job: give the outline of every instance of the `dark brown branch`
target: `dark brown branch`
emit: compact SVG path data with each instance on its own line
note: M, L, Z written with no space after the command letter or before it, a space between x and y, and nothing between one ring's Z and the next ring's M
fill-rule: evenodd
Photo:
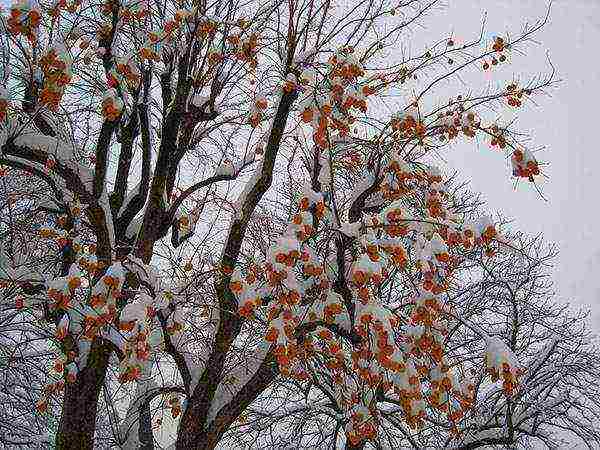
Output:
M242 319L232 311L237 311L237 302L229 287L230 277L224 276L215 286L217 293L221 315L214 345L205 368L195 389L191 396L182 421L182 426L189 430L184 433L180 433L177 448L201 448L196 441L195 436L202 432L205 426L209 409L220 380L225 358L231 344L241 329ZM297 92L282 94L273 122L271 132L265 150L261 174L250 190L242 207L242 213L240 218L233 221L226 243L222 260L222 264L233 268L237 260L248 224L256 207L271 185L275 161L293 102L297 96Z
M96 199L100 198L105 188L108 157L108 153L111 141L112 135L118 125L118 121L113 121L105 120L102 125L96 146L95 157L96 157L94 177L93 188L93 194Z
M342 296L346 308L352 325L354 324L354 314L355 310L354 305L354 300L351 292L348 286L345 273L346 271L346 265L345 254L346 248L351 244L351 238L341 234L335 239L336 251L337 276L333 286L335 292Z
M115 230L118 236L124 235L127 227L133 219L143 207L146 202L150 180L151 151L150 132L150 128L147 103L138 104L138 111L140 120L140 124L142 145L142 166L141 181L139 191L132 199L127 206L122 214L116 219ZM145 94L145 102L147 99L147 94Z
M198 434L195 435L195 441L192 447L182 446L180 442L177 443L177 449L200 448L214 448L224 434L235 421L240 414L264 391L277 376L279 372L277 363L272 352L269 352L253 376L234 396L228 403L219 410L214 420L209 426L207 430L203 430Z
M139 121L138 106L136 105L133 109L126 125L123 127L121 135L121 145L117 170L115 181L115 189L111 201L111 205L114 217L121 207L127 192L128 183L127 183L133 155L133 144L139 132Z
M166 215L167 225L170 225L178 209L188 197L198 190L220 181L226 181L235 179L243 169L250 165L254 161L250 161L239 167L237 171L230 175L215 175L199 182L189 187L184 191L175 199Z
M493 438L489 437L472 442L456 448L458 450L471 450L482 447L499 445L508 446L513 442L509 438L505 437L497 438Z
M364 208L364 205L367 198L378 190L379 188L377 179L375 179L372 185L364 191L355 199L350 208L348 215L350 224L356 222L361 219L361 214Z
M161 311L157 311L157 316L163 332L165 344L165 349L168 354L172 356L179 371L182 377L186 393L188 393L191 385L191 375L184 357L176 348L171 340L166 328L167 328L167 321Z

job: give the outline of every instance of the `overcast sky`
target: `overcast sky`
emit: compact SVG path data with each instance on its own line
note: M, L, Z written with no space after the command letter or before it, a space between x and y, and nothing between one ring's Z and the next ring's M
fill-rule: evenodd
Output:
M482 146L462 145L449 156L449 165L460 169L471 182L473 190L484 193L490 209L500 211L515 219L515 226L529 233L542 232L547 240L558 243L561 252L554 275L558 295L573 304L591 309L592 327L600 333L600 235L596 234L599 204L597 196L600 192L600 155L597 143L600 133L598 108L600 104L600 65L598 48L600 44L600 0L554 0L551 9L550 22L539 35L540 45L530 47L527 58L517 58L508 72L533 73L547 71L546 50L563 82L550 91L551 97L537 99L539 106L527 108L520 113L518 128L532 133L535 143L548 148L535 154L537 158L550 164L545 170L549 178L542 187L547 202L540 199L534 188L526 183L520 183L515 190L507 175L509 168L502 155ZM453 31L464 39L472 38L487 10L487 31L492 34L502 34L506 31L519 32L525 20L532 22L544 14L548 3L543 0L460 0L449 2L444 12L437 12L426 19L425 24L434 39L444 30Z

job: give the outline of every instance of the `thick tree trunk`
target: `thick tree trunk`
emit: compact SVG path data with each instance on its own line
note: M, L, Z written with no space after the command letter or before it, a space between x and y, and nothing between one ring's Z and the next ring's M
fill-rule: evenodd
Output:
M150 401L143 401L140 407L139 413L138 437L140 444L140 450L154 450L154 440L152 428L152 418L150 408Z
M176 450L213 450L221 440L223 436L240 415L269 385L279 373L274 355L269 353L252 377L217 414L213 422L205 430L202 425L207 413L200 402L188 404L179 426L176 446Z
M177 450L213 450L216 446L222 436L213 431L209 433L199 428L197 424L201 422L201 414L196 413L198 410L194 408L187 408L179 427L178 437L176 447Z
M79 372L75 382L66 384L61 417L56 437L56 449L83 450L93 450L96 417L99 394L103 385L110 356L112 352L110 346L97 339L93 343L88 357L87 366Z
M219 441L221 436L216 436L216 431L204 430L204 423L207 413L207 408L211 405L202 405L200 399L191 399L185 409L179 426L176 447L177 450L213 450Z

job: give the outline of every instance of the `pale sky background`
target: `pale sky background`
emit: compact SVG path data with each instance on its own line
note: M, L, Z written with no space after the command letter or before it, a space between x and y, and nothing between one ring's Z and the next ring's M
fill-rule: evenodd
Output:
M600 102L600 0L555 0L552 4L549 24L537 35L541 45L530 47L527 58L518 58L508 71L536 74L547 70L546 50L562 82L550 91L551 97L537 97L539 107L530 106L519 113L519 129L530 132L536 144L547 145L547 149L536 154L539 160L549 162L548 179L542 187L547 202L540 199L534 188L527 183L519 183L516 190L508 177L508 166L501 155L485 146L462 145L449 155L449 166L460 168L474 191L482 192L491 210L497 210L515 219L515 227L532 234L542 232L547 240L558 243L561 251L555 268L554 279L558 296L574 305L591 309L591 326L600 333L600 236L593 231L597 228L600 188L600 155L597 143L600 133L598 109ZM519 32L525 21L533 22L545 13L547 2L542 0L458 0L449 2L443 11L436 12L426 19L425 33L435 38L445 29L465 39L470 39L479 27L483 14L487 11L487 32L502 34L507 31Z

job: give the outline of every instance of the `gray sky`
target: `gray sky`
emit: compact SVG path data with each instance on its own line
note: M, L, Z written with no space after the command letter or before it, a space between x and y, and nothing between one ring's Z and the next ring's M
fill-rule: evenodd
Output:
M561 252L556 265L554 278L559 296L575 305L592 309L592 327L600 332L600 238L593 231L597 225L600 188L600 157L595 140L598 113L596 109L600 103L600 62L597 55L600 42L600 0L554 0L551 10L550 22L538 36L541 45L530 47L526 58L517 58L502 77L510 76L511 72L533 74L547 70L546 49L562 83L550 91L551 97L536 99L540 107L529 106L519 112L518 129L530 131L536 144L549 146L536 154L537 160L549 162L550 166L543 171L550 176L542 187L547 202L541 200L532 185L520 182L516 189L508 177L509 169L501 154L484 146L462 145L448 156L449 165L460 169L466 178L471 180L472 189L483 193L489 207L515 219L515 226L528 233L542 232L547 240L558 243ZM432 31L432 39L448 29L464 39L471 39L480 25L483 14L487 11L487 31L496 35L512 30L517 33L527 19L531 22L544 15L547 4L546 0L462 0L449 3L444 12L438 11L426 19L427 31Z

